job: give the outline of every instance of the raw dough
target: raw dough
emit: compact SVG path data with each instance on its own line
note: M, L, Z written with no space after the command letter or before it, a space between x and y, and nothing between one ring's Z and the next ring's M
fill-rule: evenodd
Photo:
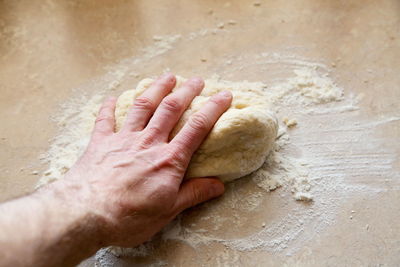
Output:
M194 99L191 105L185 112L170 136L175 136L192 114L201 108L211 95L224 90L230 90L233 95L232 105L220 118L204 142L193 156L187 171L186 177L190 178L194 177L217 176L224 182L228 182L253 172L262 165L270 151L276 138L278 127L277 121L274 115L269 109L268 101L262 91L251 88L251 83L246 82L240 83L233 83L224 81L206 80L204 89L201 94ZM145 79L140 82L135 90L125 91L118 99L115 113L116 117L116 131L120 129L126 117L128 109L132 105L132 101L149 87L154 79ZM177 77L177 88L184 82L185 78Z

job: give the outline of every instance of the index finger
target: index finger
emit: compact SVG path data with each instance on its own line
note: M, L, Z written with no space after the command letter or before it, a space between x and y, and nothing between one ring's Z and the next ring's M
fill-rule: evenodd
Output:
M211 97L209 101L197 112L191 116L185 125L171 141L170 144L174 146L178 151L182 151L184 155L190 155L190 156L194 153L211 130L221 115L228 109L230 105L232 100L232 96L231 92L227 91L223 91ZM191 159L189 157L188 161Z
M95 125L94 127L93 134L110 134L114 133L115 122L115 118L114 114L116 105L116 98L112 97L109 97L108 99L104 101L99 111L95 121Z

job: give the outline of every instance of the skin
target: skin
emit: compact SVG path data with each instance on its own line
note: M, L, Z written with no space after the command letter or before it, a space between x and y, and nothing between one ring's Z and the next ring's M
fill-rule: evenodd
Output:
M0 266L67 266L74 265L93 254L101 247L113 245L134 247L148 240L181 212L186 209L221 195L224 191L224 185L216 178L197 178L184 180L184 175L192 155L210 131L217 120L229 108L232 98L230 92L223 92L213 96L199 112L193 115L179 133L170 141L169 135L184 111L204 87L204 82L198 78L190 79L174 92L170 93L175 86L176 80L172 74L165 74L156 80L133 104L123 128L118 132L114 133L115 121L114 114L116 99L112 97L105 101L98 114L90 142L85 153L63 178L27 196L12 200L0 205Z

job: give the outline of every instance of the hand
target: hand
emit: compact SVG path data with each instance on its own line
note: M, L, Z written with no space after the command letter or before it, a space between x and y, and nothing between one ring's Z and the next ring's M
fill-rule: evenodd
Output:
M100 109L90 143L85 153L67 174L63 183L76 192L76 199L100 216L104 223L104 245L135 246L148 240L179 213L188 208L221 195L225 186L216 178L196 178L183 181L184 174L192 156L218 119L230 105L232 97L230 92L222 92L212 97L201 110L192 116L187 123L173 139L169 140L170 133L185 110L204 87L204 82L198 78L191 78L175 91L170 94L176 83L175 76L166 74L155 81L151 87L135 100L124 125L118 133L114 132L115 121L114 114L116 98L109 98Z

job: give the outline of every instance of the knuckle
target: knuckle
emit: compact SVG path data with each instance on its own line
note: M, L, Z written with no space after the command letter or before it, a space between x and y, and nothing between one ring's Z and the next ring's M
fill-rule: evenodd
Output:
M98 113L99 114L109 113L111 108L110 105L105 104L102 106L101 107Z
M153 135L145 134L145 136L144 134L140 140L139 144L139 148L144 149L151 147L154 143L155 141L155 137Z
M110 121L111 119L111 117L105 116L98 116L95 121L95 124L97 124L104 121Z
M190 160L191 156L190 154L183 149L173 149L175 150L170 150L166 157L165 158L164 163L174 168L184 168Z
M170 210L171 207L168 207L168 205L172 205L174 203L171 200L178 190L176 184L173 183L167 180L161 179L154 183L153 186L148 190L149 198L156 199L159 204L150 204L152 205L151 209L160 213Z
M192 196L190 205L193 206L194 206L200 202L204 199L205 199L205 195L203 191L193 186L191 188L191 192Z
M139 109L151 110L155 108L154 105L154 104L149 98L145 97L139 97L135 99L134 104L134 108Z
M161 129L157 127L148 127L150 128L146 128L142 133L139 139L140 148L142 148L144 149L149 147L156 143L158 139L158 137L162 135L162 129Z
M158 184L157 186L157 190L160 194L164 194L168 196L175 192L176 188L172 183L166 180L162 179L161 179Z
M203 113L199 112L199 113L194 114L189 121L189 124L194 130L199 131L204 131L208 130L209 124L210 124L209 121L208 117Z
M150 138L154 138L161 135L162 133L162 129L161 129L157 127L150 127L146 129L146 135Z
M167 110L175 113L176 112L180 112L183 108L183 107L182 103L175 98L171 97L167 97L163 100L162 104L163 108L167 109Z

